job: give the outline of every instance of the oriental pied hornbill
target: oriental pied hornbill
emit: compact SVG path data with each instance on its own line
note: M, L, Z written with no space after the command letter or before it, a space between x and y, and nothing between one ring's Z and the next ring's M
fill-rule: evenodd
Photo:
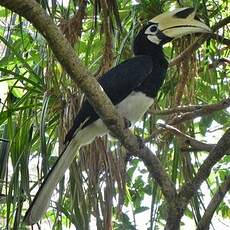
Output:
M164 55L162 47L165 43L169 42L175 38L192 33L209 33L210 29L195 16L195 10L192 8L181 8L173 11L164 13L150 20L140 31L137 35L134 42L134 51L135 57L127 60L113 68L100 78L99 83L120 113L123 116L134 124L147 110L153 102L153 100L164 81L166 74L168 63ZM73 160L80 147L93 141L95 137L108 133L108 130L102 121L98 116L87 100L84 101L80 110L75 119L72 127L66 137L65 143L66 147L49 173L40 188L25 216L24 221L28 224L36 223L41 217L46 210L53 191L58 183Z

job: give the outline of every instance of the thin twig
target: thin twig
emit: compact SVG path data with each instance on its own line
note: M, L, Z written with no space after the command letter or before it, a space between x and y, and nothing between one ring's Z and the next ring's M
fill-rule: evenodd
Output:
M230 98L227 98L220 102L214 104L204 105L198 105L180 106L176 107L167 109L165 110L159 111L155 111L152 109L149 110L150 114L157 115L161 115L161 116L174 114L175 113L182 113L193 112L197 110L209 110L214 111L226 108L230 106Z
M230 60L229 60L225 58L220 58L216 60L215 60L210 64L208 66L209 69L212 69L218 67L219 65L223 65L230 64Z
M216 34L209 34L209 38L211 38L218 41L218 43L221 43L227 46L230 46L230 40L220 35Z
M210 115L210 114L219 110L225 109L229 107L230 105L230 98L228 98L220 103L209 105L204 106L199 109L196 110L192 112L188 112L183 114L184 115L178 116L172 119L169 123L170 125L174 125L185 121L194 119L201 116Z
M3 142L7 142L8 144L9 140L2 138L0 138L0 141Z
M212 30L215 31L216 31L221 28L225 26L230 23L230 16L227 17L221 20L214 25L212 26Z
M184 113L180 115L175 117L174 117L169 121L167 121L168 125L174 125L190 120L194 119L201 116L209 115L214 112L227 108L230 106L230 98L228 98L218 103L207 105L194 105L182 107L178 107L172 108L162 111L153 111L153 109L149 109L149 113L153 115L162 115L160 116L175 114L180 113ZM145 142L146 142L154 138L164 131L163 129L157 129L151 133L150 138L149 136Z
M180 197L184 197L181 199L190 200L191 198L200 186L201 185L203 181L207 179L210 173L213 166L225 155L229 153L230 149L230 129L228 129L218 142L200 167L197 173L193 179L181 187L179 194Z
M230 176L228 176L223 183L222 183L217 191L211 200L204 214L200 220L197 226L197 230L208 230L214 213L219 205L222 201L225 195L230 189Z
M168 131L173 134L174 134L183 138L184 143L185 143L193 148L193 151L208 151L208 152L212 150L216 145L214 144L209 144L199 141L192 137L188 135L183 133L178 129L172 126L165 124L159 124L157 125L164 129Z

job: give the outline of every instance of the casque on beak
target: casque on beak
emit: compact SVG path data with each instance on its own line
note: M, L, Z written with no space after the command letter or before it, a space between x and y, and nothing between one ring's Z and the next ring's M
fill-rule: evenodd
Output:
M173 11L164 13L157 16L153 18L150 22L159 24L158 25L158 27L161 32L168 37L173 39L174 38L180 37L187 34L194 33L211 33L211 29L205 24L199 20L196 16L196 10L193 8L178 8Z

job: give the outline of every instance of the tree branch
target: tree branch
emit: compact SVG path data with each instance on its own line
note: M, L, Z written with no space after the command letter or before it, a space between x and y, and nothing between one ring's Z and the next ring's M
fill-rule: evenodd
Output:
M160 127L166 130L175 135L179 136L183 138L183 142L189 145L193 148L193 152L194 150L199 151L208 151L208 152L212 150L216 145L214 144L209 144L201 142L190 136L181 132L180 130L172 126L165 124L159 124Z
M221 138L218 142L217 144L210 153L209 155L200 167L197 173L193 179L181 187L179 194L179 196L189 201L205 179L207 179L210 173L213 166L226 154L230 151L230 127Z
M228 98L218 103L207 105L195 105L179 107L169 108L171 109L160 111L154 111L154 110L150 108L148 112L153 115L161 115L161 116L180 113L185 112L185 113L178 116L173 117L171 120L167 121L169 126L170 125L175 125L184 122L188 120L191 120L201 116L209 115L214 112L227 108L230 106L230 98ZM149 136L147 140L154 138L162 132L162 129L156 129L155 131L151 133L150 138Z
M194 119L198 117L206 115L210 115L210 114L219 110L221 110L229 107L230 105L230 98L226 99L220 103L213 104L211 105L205 105L196 110L192 112L188 112L183 114L184 115L178 116L172 119L169 123L171 125L177 124L185 121Z
M230 177L229 175L221 185L211 200L204 214L198 224L197 229L198 230L208 230L209 228L210 223L214 213L219 205L222 201L225 195L230 189Z
M149 111L150 113L155 115L159 115L163 116L164 115L168 115L176 113L184 113L198 111L196 110L208 111L210 112L219 110L224 109L230 106L230 98L226 98L228 99L225 99L220 102L214 104L204 105L197 105L181 106L168 109L160 111L155 111L151 109Z
M230 16L227 17L221 20L212 27L212 30L215 31L216 31L221 28L225 26L230 23Z
M218 42L223 44L227 46L230 46L230 40L220 35L216 34L209 34L209 37L213 39L218 41Z
M73 80L86 95L89 101L112 133L132 154L143 160L151 175L160 186L165 197L168 202L172 201L176 195L176 189L157 157L146 147L144 145L140 145L138 138L133 135L130 130L125 127L125 123L124 121L115 109L112 103L101 88L98 82L94 79L85 66L81 64L79 59L76 56L74 51L71 46L49 16L47 14L35 0L7 0L9 1L0 0L0 4L24 17L33 24L36 29L44 36L56 57L63 67Z
M168 207L167 211L169 214L167 218L165 229L168 230L175 229L179 229L179 226L181 218L182 217L188 203L192 197L197 191L200 186L205 179L207 179L210 173L213 166L229 151L230 151L230 129L228 129L210 153L209 155L204 162L200 167L197 173L194 178L183 185L179 191L179 192L174 201L172 201Z
M220 58L215 60L210 64L208 65L209 69L213 69L219 66L220 65L225 65L230 64L230 60L229 60L225 58Z

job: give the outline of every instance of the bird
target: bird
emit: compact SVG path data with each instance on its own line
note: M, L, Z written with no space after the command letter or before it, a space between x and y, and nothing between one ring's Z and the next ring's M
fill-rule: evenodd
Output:
M105 73L98 81L102 88L110 99L120 114L122 116L133 124L139 120L153 103L155 98L165 79L168 66L168 62L163 51L163 45L171 41L176 38L189 34L196 33L211 33L210 28L196 16L196 9L189 7L184 7L160 14L149 21L142 27L135 37L133 47L134 57L124 61ZM83 103L73 122L73 125L65 137L65 148L49 172L41 185L24 217L24 223L31 225L38 222L47 209L54 189L78 153L80 148L92 142L96 137L106 135L109 131L106 126L90 104L86 98Z

